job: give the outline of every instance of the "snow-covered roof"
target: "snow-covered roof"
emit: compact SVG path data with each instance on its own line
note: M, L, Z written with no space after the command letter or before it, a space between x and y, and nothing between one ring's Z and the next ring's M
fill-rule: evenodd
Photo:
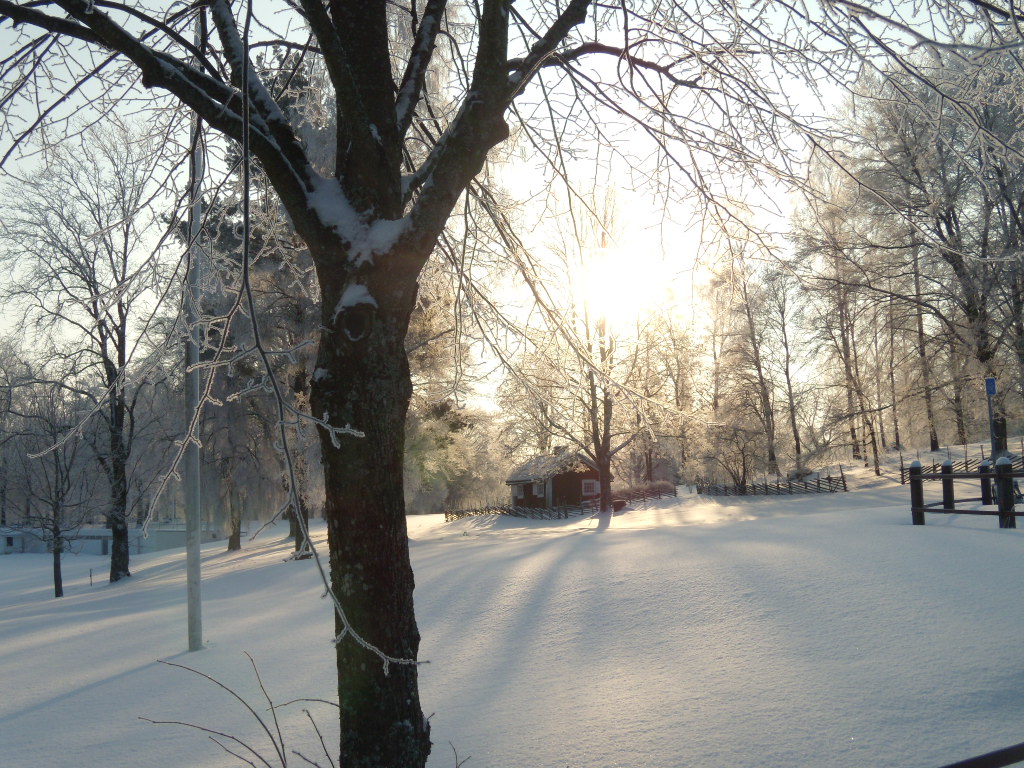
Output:
M584 472L593 469L591 462L581 454L569 448L559 448L552 453L534 457L517 468L506 481L508 485L544 481L553 476L569 472Z

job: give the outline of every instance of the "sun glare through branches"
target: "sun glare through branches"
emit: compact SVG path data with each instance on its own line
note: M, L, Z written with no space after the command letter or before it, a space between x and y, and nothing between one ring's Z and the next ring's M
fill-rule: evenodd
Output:
M609 332L618 335L634 333L653 315L668 309L673 302L673 276L669 263L658 248L641 237L631 241L627 236L622 244L588 250L570 278L568 288L578 311L585 311L591 322L604 321Z

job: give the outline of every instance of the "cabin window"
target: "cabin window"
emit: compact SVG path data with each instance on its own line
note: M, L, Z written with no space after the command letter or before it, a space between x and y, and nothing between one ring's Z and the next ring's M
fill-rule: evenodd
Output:
M532 492L534 496L540 497L545 495L545 487L544 483L533 483L533 487Z
M584 479L582 482L582 493L585 497L599 494L598 481L591 479Z
M14 537L12 536L7 536L6 539L6 546L9 547L13 547L14 545Z
M522 499L524 496L524 486L518 484L513 486L513 494L516 499Z

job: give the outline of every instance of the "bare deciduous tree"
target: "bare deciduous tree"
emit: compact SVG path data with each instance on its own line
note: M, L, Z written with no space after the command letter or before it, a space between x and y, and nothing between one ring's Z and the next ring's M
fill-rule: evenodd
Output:
M21 512L16 516L19 533L40 539L52 555L54 596L63 597L62 557L79 537L81 528L89 522L96 511L95 472L89 470L93 462L83 441L66 439L68 433L77 427L91 403L85 399L69 397L65 390L35 381L20 388L11 412L17 423L11 436L17 481L12 490ZM10 530L0 524L0 530Z
M110 580L114 582L129 575L128 517L139 501L132 492L132 454L137 433L137 401L146 383L145 377L134 378L128 364L146 334L146 324L158 300L162 276L157 261L151 257L153 220L146 210L162 157L156 142L120 126L86 131L81 145L55 145L46 151L46 163L33 180L7 184L7 199L0 225L0 260L11 276L2 291L4 300L21 311L21 328L50 346L79 382L94 380L98 387L77 388L78 396L94 399L94 415L104 424L92 447L110 491L105 517L112 534ZM68 388L71 384L55 381L51 384Z

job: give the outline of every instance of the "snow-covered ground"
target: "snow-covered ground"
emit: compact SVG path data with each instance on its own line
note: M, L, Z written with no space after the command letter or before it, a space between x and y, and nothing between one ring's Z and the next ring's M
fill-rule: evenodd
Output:
M446 524L436 516L409 518L422 645L421 692L433 730L432 768L455 766L455 752L472 768L678 768L935 766L1024 741L1024 610L1024 532L999 530L995 519L929 515L926 528L910 526L909 489L891 483L862 482L847 495L715 500L691 496L619 513L605 529L592 519L544 522L482 517ZM136 557L128 583L107 585L105 558L82 555L65 559L66 598L53 600L48 555L0 556L0 766L7 768L216 768L240 764L199 731L140 719L186 721L249 741L271 755L257 723L230 695L209 681L158 660L191 666L230 686L267 716L247 653L252 656L274 703L332 697L331 617L311 562L285 562L289 544L275 530L229 555L218 542L203 549L204 651L186 653L183 552L174 550ZM337 730L328 704L298 701L278 710L287 747L329 766L303 709L309 709L333 752ZM289 753L289 766L308 764Z

